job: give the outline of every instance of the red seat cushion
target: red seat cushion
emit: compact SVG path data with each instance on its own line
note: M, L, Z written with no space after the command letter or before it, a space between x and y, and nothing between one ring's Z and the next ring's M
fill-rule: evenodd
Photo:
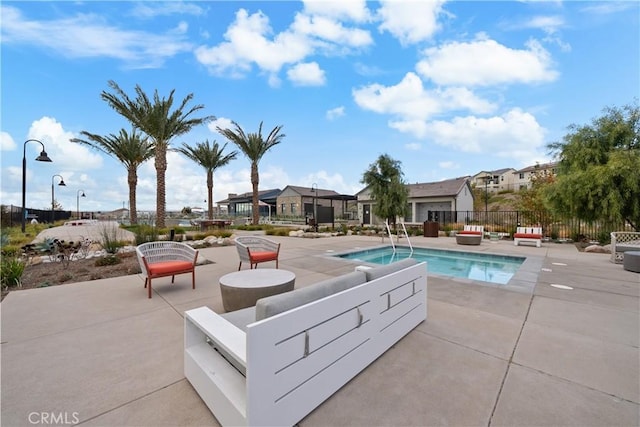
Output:
M482 235L482 232L478 231L474 231L465 230L461 231L458 231L457 234L468 235Z
M250 255L251 262L256 263L277 260L278 254L277 252L267 251L252 251L251 250Z
M151 272L149 272L152 276L156 276L171 275L175 273L189 271L193 268L193 263L186 261L164 261L148 265Z
M514 236L514 238L522 238L537 239L541 239L543 235L539 234L535 234L521 233L515 233Z

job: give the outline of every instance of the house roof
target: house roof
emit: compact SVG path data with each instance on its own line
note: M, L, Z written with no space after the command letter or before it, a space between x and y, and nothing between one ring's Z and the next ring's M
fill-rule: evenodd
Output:
M449 196L454 197L458 195L465 185L470 187L468 175L463 177L460 177L436 182L424 183L406 184L409 191L409 198L441 197ZM365 192L368 187L366 187L358 192L358 195Z
M468 176L435 182L427 183L419 183L407 185L409 192L409 198L439 197L446 196L457 196L466 184L468 187Z
M339 198L340 194L332 190L318 189L316 195L316 189L308 187L306 187L287 185L283 191L289 189L297 193L302 196L309 197L313 197L315 196L319 198Z
M248 192L240 194L229 194L228 198L215 202L218 204L228 204L232 202L242 202L247 200L251 201L253 196L253 192ZM281 193L281 189L270 189L268 190L262 190L258 191L258 200L265 200L274 199Z
M538 164L532 165L516 171L513 173L520 173L533 171L540 170L544 170L551 169L556 167L558 163L556 162L549 162L551 163Z
M512 168L501 168L503 169L499 169L492 171L490 171L488 172L494 175L501 175L510 171L514 171L514 169Z

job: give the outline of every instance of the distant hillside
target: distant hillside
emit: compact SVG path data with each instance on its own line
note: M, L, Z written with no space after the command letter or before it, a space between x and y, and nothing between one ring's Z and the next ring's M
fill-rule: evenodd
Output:
M513 211L517 210L518 193L506 193L500 194L490 195L488 202L488 211ZM482 203L484 200L481 203L481 210L484 206Z

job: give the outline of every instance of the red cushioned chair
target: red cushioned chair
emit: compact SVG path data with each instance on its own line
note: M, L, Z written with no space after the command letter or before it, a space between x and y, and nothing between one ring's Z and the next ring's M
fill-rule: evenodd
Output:
M276 268L278 268L278 260L280 244L266 238L258 236L240 236L235 238L235 243L240 260L238 271L240 270L243 262L249 262L251 269L256 268L258 263L273 261L276 263Z
M152 279L171 276L172 278L171 283L174 283L175 275L179 274L192 273L192 289L195 289L195 269L198 253L199 252L190 246L183 243L170 241L158 241L156 242L150 242L139 245L136 249L138 259L145 282L144 287L148 289L148 297L152 298L152 288L151 283Z

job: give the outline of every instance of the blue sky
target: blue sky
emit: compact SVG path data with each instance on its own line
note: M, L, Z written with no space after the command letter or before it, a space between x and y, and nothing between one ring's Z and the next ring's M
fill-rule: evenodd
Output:
M131 126L99 97L111 79L133 97L136 83L151 96L156 89L164 97L174 88L178 101L193 92L194 104L204 104L201 115L214 115L219 120L172 140L173 147L205 141L227 142L215 129L237 121L246 132L255 132L262 120L264 135L279 124L286 138L263 157L260 166L260 189L283 188L287 185L312 186L352 194L362 189L361 176L368 166L384 153L401 162L407 182L429 182L508 167L518 168L549 160L545 144L562 139L570 124L587 124L606 107L628 105L640 96L640 3L633 1L406 2L398 0L377 2L211 1L89 1L83 2L3 1L1 5L1 203L20 205L23 142L31 138L42 140L53 163L34 162L41 146L27 143L27 207L50 208L52 176L62 174L67 187L56 187L56 200L67 210L75 210L78 189L87 193L80 201L82 210L108 211L126 206L128 195L125 167L106 155L68 141L83 131L106 135ZM177 153L169 153L167 174L167 210L205 205L206 171ZM243 155L214 173L214 201L251 190L249 163ZM155 171L152 160L140 167L137 197L139 210L155 210Z

